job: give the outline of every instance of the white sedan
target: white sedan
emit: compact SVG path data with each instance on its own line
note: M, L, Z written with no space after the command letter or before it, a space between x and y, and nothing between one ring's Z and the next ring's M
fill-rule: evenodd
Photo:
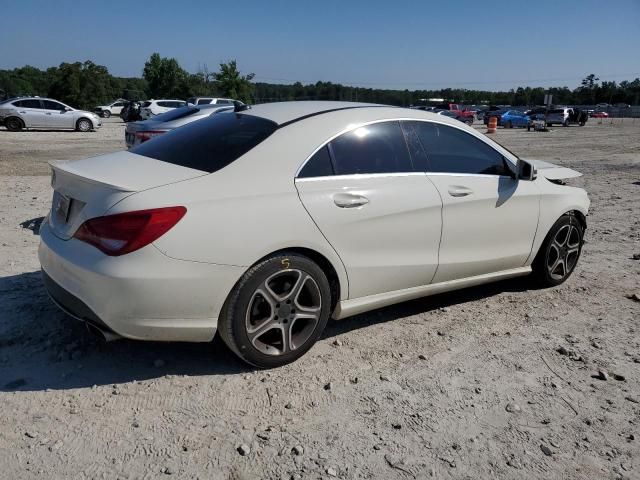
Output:
M559 285L571 275L580 256L589 202L586 192L560 181L581 174L544 162L521 159L477 131L453 119L418 110L340 102L290 102L237 107L235 112L211 116L149 141L133 149L84 160L53 164L53 206L41 229L40 259L45 283L54 303L108 338L208 342L218 332L230 349L251 365L267 368L289 363L307 352L320 336L329 318L340 319L398 302L475 285L531 274L544 286Z

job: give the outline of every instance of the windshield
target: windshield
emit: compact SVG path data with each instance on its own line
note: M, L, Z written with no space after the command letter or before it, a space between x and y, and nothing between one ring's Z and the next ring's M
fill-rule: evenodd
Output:
M156 116L151 120L158 122L166 122L190 116L200 111L200 110L192 106L186 106L171 110L165 113Z
M278 127L277 123L255 116L227 112L213 115L192 123L146 142L130 150L133 153L177 165L212 173L225 167L252 149L272 134Z

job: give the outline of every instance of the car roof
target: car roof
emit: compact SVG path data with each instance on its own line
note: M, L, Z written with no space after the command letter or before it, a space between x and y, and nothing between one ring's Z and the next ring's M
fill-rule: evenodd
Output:
M305 118L325 113L347 109L370 107L381 107L382 105L366 103L331 101L294 101L290 102L279 102L255 105L242 112L249 115L258 116L270 120L281 126Z

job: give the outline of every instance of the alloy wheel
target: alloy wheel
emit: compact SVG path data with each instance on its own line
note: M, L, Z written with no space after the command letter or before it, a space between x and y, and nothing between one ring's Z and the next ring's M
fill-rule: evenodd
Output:
M581 238L580 232L576 226L572 224L568 224L561 227L556 233L549 247L547 254L547 260L546 264L550 277L555 280L562 280L568 276L572 271L577 261L579 255Z
M292 269L286 269L269 276L254 292L249 302L245 317L245 323L246 333L251 344L262 353L269 355L280 355L288 353L302 347L311 336L320 319L322 307L322 297L319 286L312 276L302 270Z

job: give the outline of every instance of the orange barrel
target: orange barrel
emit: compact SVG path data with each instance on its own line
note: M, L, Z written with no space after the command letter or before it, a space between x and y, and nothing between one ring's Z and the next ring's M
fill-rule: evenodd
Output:
M487 132L485 133L496 133L497 125L497 118L495 117L491 117L489 120L487 127Z

